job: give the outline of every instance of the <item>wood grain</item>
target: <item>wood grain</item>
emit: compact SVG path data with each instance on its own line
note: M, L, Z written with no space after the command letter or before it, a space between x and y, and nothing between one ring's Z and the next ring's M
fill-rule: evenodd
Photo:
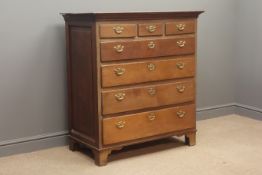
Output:
M106 146L106 144L113 144L119 142L127 141L142 138L171 132L184 129L195 128L195 105L190 105L186 106L182 106L154 111L150 111L142 113L135 114L104 119L103 120L103 142ZM125 127L121 128L116 127L116 124L121 121L125 121ZM183 111L186 113L184 117L180 119L177 115L177 112L181 112L179 111ZM150 120L148 117L153 113L155 116L155 120Z
M166 35L171 35L186 34L195 33L196 29L196 22L193 18L192 20L179 20L172 22L170 22L166 23L165 31ZM183 30L179 30L177 26L178 25L184 25L184 29Z
M151 107L155 107L168 105L180 103L184 102L193 101L194 99L195 88L194 81L190 79L191 80L183 80L177 81L170 83L160 83L156 85L148 86L141 86L134 88L130 88L114 90L102 90L102 110L103 114L107 114L118 113L126 111L130 111L140 109L145 109ZM122 101L118 101L115 96L120 93L124 93L126 95ZM183 87L186 89L182 93L178 92L177 88L180 88ZM152 90L155 91L155 95L151 95L149 94Z
M146 12L116 13L80 13L82 14L76 13L62 13L63 17L64 17L65 21L84 21L86 22L95 20L98 21L119 21L126 20L124 21L135 20L155 20L174 19L193 18L197 18L204 11L181 11L179 12Z
M197 16L203 11L193 11L189 12L162 12L118 13L102 13L62 14L66 22L67 71L68 83L68 106L70 150L78 150L78 146L84 145L93 150L96 165L105 165L111 151L130 145L168 137L185 135L187 145L194 145L196 128L195 117L195 80ZM120 67L125 69L125 73L116 76L115 69ZM125 126L120 128L115 126L118 121L124 121ZM186 115L179 118L177 113L181 110L186 111ZM181 23L185 24L185 28L178 31L176 26ZM155 26L156 30L151 32L147 29L150 25ZM115 26L123 27L122 32L116 32ZM183 70L177 67L177 63L184 63ZM154 65L152 70L148 69L148 65ZM186 88L182 92L177 91L182 87ZM118 53L114 47L120 45ZM118 93L124 93L123 99ZM183 44L177 45L180 40Z
M161 23L145 23L143 24L139 24L138 27L138 35L141 36L158 36L163 35L164 31L163 33L163 24ZM155 30L151 32L150 32L149 28L151 27L155 27Z
M137 25L135 24L127 24L115 23L113 24L101 24L99 28L100 33L100 37L103 38L130 38L137 36ZM114 27L122 27L122 32L118 33L114 30Z
M71 109L70 118L70 134L76 137L84 139L88 143L93 145L97 144L95 139L97 134L96 126L97 118L96 103L97 99L94 92L96 92L96 70L94 67L94 63L92 52L92 26L76 26L68 28L68 34L67 32L70 42L68 61L69 65L68 72L68 83L71 88L69 89L68 93L70 97L69 105Z
M171 57L167 57L164 59L158 60L156 57L154 61L143 61L127 63L116 64L102 65L101 69L102 75L101 73L102 79L102 87L110 87L114 86L123 85L133 84L146 82L171 79L178 78L191 77L195 76L195 60L194 56L173 56ZM148 67L151 63L155 66L155 70L150 71ZM117 75L117 70L121 70L125 72L121 75Z
M195 51L195 38L192 36L188 37L184 37L157 39L144 40L124 41L106 41L102 42L100 46L101 48L101 60L103 61L120 60L124 60L131 59L155 57L164 56L168 56L184 54L193 54ZM124 47L122 52L117 52L115 48L113 48L119 45ZM176 43L180 41L185 41L185 47L181 47ZM155 45L154 48L149 48L149 44L152 42Z

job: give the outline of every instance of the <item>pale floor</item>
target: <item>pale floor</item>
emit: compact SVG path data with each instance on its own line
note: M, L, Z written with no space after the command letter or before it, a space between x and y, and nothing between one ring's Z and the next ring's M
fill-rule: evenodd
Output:
M115 175L262 175L262 122L257 120L252 119L235 115L231 115L212 119L200 121L197 124L198 131L197 136L197 145L193 147L183 146L179 143L175 148L162 150L155 152L122 159L109 162L107 166L101 167L95 166L92 159L84 154L79 152L70 152L67 147L60 147L29 153L0 158L0 175L106 175L110 174Z

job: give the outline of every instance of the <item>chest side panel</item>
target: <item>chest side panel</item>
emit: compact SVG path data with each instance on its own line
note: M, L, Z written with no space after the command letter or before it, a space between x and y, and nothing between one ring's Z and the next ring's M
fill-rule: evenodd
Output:
M97 127L98 120L97 115L97 84L96 65L96 61L95 56L93 51L95 48L93 33L94 28L90 25L69 25L67 30L68 40L68 70L69 98L69 108L71 108L69 115L69 119L70 135L74 137L92 145L97 145L98 130Z

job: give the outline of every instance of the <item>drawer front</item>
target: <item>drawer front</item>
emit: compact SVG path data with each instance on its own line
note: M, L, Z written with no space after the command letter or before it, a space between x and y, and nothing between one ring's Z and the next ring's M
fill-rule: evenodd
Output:
M188 37L183 37L163 39L147 40L126 41L118 42L114 41L112 42L102 42L101 45L101 60L104 61L121 60L141 58L155 57L164 56L168 56L184 54L193 54L195 51L195 38L192 36Z
M195 128L195 105L188 105L184 106L169 108L160 110L141 113L136 114L110 118L103 119L103 144L111 144L143 138L163 134L168 133L185 129Z
M175 35L184 34L195 33L196 22L193 20L190 20L186 21L182 21L170 22L166 23L166 35Z
M122 38L135 37L137 34L137 25L135 24L101 24L100 27L100 37L103 38Z
M195 74L195 60L194 56L185 56L181 57L168 57L164 60L149 61L130 63L117 64L109 65L103 65L101 69L102 69L102 86L107 87L130 84L146 82L161 80L165 80L170 79L188 77L193 77Z
M161 23L149 23L147 24L139 24L139 28L138 33L139 36L158 36L163 35L163 24Z
M128 111L153 107L163 106L168 105L192 101L194 100L195 88L194 80L190 79L191 80L183 80L175 82L169 83L164 83L155 85L130 88L116 90L112 90L102 91L102 110L103 114L110 114L123 112Z

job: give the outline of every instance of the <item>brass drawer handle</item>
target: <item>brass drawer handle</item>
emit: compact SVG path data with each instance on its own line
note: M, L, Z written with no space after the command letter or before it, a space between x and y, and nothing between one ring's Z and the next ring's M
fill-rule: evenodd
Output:
M114 27L113 28L114 32L117 34L121 34L123 32L124 28L125 27L120 26L116 26Z
M116 123L116 127L119 129L121 129L125 127L126 122L124 121L120 121Z
M114 95L116 96L115 97L117 101L123 101L125 99L125 95L127 94L123 93L118 93Z
M125 73L125 69L123 68L115 68L114 71L117 76L121 76Z
M151 33L155 32L156 30L156 26L154 25L150 25L146 27L147 31Z
M156 89L154 88L150 88L148 89L148 93L151 97L152 96L156 95Z
M154 49L156 45L153 41L150 41L148 44L148 48L150 49Z
M177 45L181 48L185 47L186 43L186 41L184 40L179 40L181 41L177 41Z
M150 71L154 71L156 69L156 65L152 63L149 63L147 66L148 70Z
M183 70L185 66L185 63L179 62L181 63L177 63L176 65L178 69Z
M177 29L177 30L182 31L185 29L186 25L184 24L178 24L176 25Z
M115 51L119 53L123 52L124 48L124 46L120 44L115 46L114 47Z
M155 113L151 113L148 115L148 119L151 121L153 121L157 118L156 117Z
M183 118L186 114L186 112L181 110L177 112L177 116L180 118Z
M183 93L185 91L186 87L183 85L179 85L176 87L178 92L181 93Z

